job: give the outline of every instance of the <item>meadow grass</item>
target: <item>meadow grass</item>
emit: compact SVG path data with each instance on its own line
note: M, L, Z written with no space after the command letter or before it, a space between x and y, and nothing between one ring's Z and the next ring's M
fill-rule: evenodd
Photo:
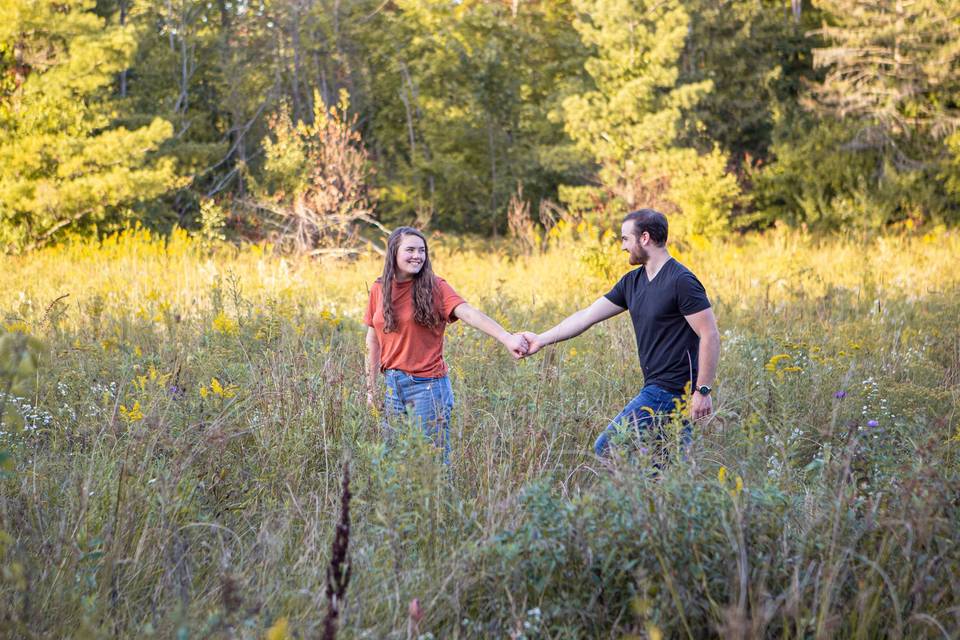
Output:
M351 460L351 574L340 634L344 638L807 637L957 637L960 633L960 435L957 414L960 379L960 233L943 229L907 236L824 239L782 229L716 241L693 238L672 253L701 277L716 308L723 342L714 419L696 428L693 448L685 457L676 445L678 422L667 427L672 462L656 475L637 442L605 468L590 453L594 437L643 384L629 320L623 315L518 364L491 340L459 322L448 328L446 352L457 401L450 468L412 431L386 443L364 402L362 314L381 260L374 255L346 262L281 259L265 247L210 246L179 232L164 240L139 229L95 243L79 242L0 260L0 393L0 453L0 634L9 637L312 637L322 628L326 566L339 509L341 463ZM545 252L525 257L504 244L441 236L431 239L435 269L472 303L511 329L543 330L602 294L629 268L610 231L560 225ZM408 620L408 603L421 602L423 621Z

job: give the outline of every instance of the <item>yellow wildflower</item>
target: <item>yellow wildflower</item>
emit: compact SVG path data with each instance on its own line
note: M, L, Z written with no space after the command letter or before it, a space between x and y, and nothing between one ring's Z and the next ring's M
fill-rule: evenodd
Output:
M222 398L230 398L235 396L237 387L234 385L229 385L224 387L216 377L211 378L210 388L213 393Z
M238 331L238 325L237 321L228 317L225 312L221 311L214 319L212 325L215 331L224 335L235 335Z
M124 405L120 405L119 411L121 415L127 422L131 423L139 421L143 419L144 415L141 410L139 401L136 401L133 406L129 409Z
M28 325L24 322L20 321L15 321L17 322L5 323L4 322L4 326L7 332L14 333L20 333L25 335L29 333L29 329Z
M288 630L288 619L285 617L281 617L266 631L266 640L285 640L290 637Z
M717 479L720 484L725 484L727 473L727 469L725 466L721 466L718 472Z
M771 357L765 366L765 369L769 371L776 371L780 362L786 360L790 360L791 358L790 354L780 353L782 354L777 354Z

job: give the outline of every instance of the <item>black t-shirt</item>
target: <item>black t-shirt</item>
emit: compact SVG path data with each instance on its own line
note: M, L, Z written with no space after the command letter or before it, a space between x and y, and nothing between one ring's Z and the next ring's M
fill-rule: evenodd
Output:
M654 384L674 392L681 392L688 382L696 383L698 363L699 338L684 317L705 310L711 306L703 286L693 273L674 259L670 257L651 282L647 277L644 266L625 274L605 297L614 304L629 310L636 334L638 353L644 377L644 384Z

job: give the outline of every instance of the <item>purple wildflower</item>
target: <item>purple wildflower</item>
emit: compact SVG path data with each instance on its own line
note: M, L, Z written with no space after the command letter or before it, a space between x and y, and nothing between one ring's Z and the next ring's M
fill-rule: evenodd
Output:
M879 426L879 422L876 420L869 420L867 424L868 427L875 428Z
M839 399L844 399L847 395L845 391L843 390L837 390L833 395L834 398Z

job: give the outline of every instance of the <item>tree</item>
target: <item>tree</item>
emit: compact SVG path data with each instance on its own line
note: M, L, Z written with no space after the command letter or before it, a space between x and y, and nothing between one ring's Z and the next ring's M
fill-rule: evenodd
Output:
M177 182L172 159L158 159L154 153L173 132L170 123L158 118L134 130L114 125L110 90L119 73L129 66L135 46L134 32L128 27L109 26L91 11L93 4L87 0L48 1L0 0L0 149L0 246L12 251L46 244L68 229L92 230L120 216L123 208L166 192Z
M534 200L555 197L558 182L574 180L582 165L591 164L564 152L569 143L561 122L547 116L558 107L567 85L582 76L585 50L570 23L572 8L568 1L507 4L488 0L465 0L457 4L441 0L397 0L379 13L364 39L371 74L368 140L379 165L377 180L381 190L381 208L386 219L394 221L429 220L448 228L495 233L505 230L507 204L521 182L526 196Z
M960 62L960 22L957 3L942 0L820 0L819 4L829 17L819 31L828 45L814 50L814 64L827 70L826 78L813 88L811 106L823 113L857 120L862 124L861 141L868 146L889 146L898 160L910 163L909 149L899 146L926 135L939 141L951 134L960 122L960 78L957 73Z
M694 148L680 146L684 113L689 111L713 89L712 81L680 82L679 62L691 21L680 0L576 0L582 17L573 24L593 53L585 66L594 83L594 89L567 98L563 104L566 130L583 151L590 153L600 166L599 179L619 209L631 209L646 205L684 213L679 230L698 233L715 232L725 227L733 203L739 192L735 178L725 172L726 157L716 148L701 156Z
M818 13L798 1L790 2L794 11L788 11L786 3L767 0L683 0L683 5L690 16L690 29L680 61L680 82L712 81L714 88L695 104L684 132L684 142L702 149L718 144L739 164L747 157L752 161L767 159L777 113L795 103L804 83L813 77L811 50L817 41L806 34L819 25Z
M860 177L866 189L887 191L887 201L897 202L883 222L906 217L930 217L947 208L957 209L956 199L951 204L945 199L955 181L955 137L960 121L960 28L957 2L941 0L818 0L818 5L826 14L819 32L826 44L814 50L814 64L826 72L823 81L812 86L804 104L815 113L844 122L852 134L844 141L843 150L874 158L870 170ZM929 185L942 183L945 176L947 191Z
M327 110L319 95L314 96L315 111L311 123L291 120L288 107L284 106L269 122L274 137L263 140L266 159L260 197L254 205L270 214L277 226L277 239L281 245L301 253L348 253L364 242L358 226L378 225L372 218L373 204L369 191L370 164L359 134L356 130L356 117L348 118L349 98L344 89L337 105Z

